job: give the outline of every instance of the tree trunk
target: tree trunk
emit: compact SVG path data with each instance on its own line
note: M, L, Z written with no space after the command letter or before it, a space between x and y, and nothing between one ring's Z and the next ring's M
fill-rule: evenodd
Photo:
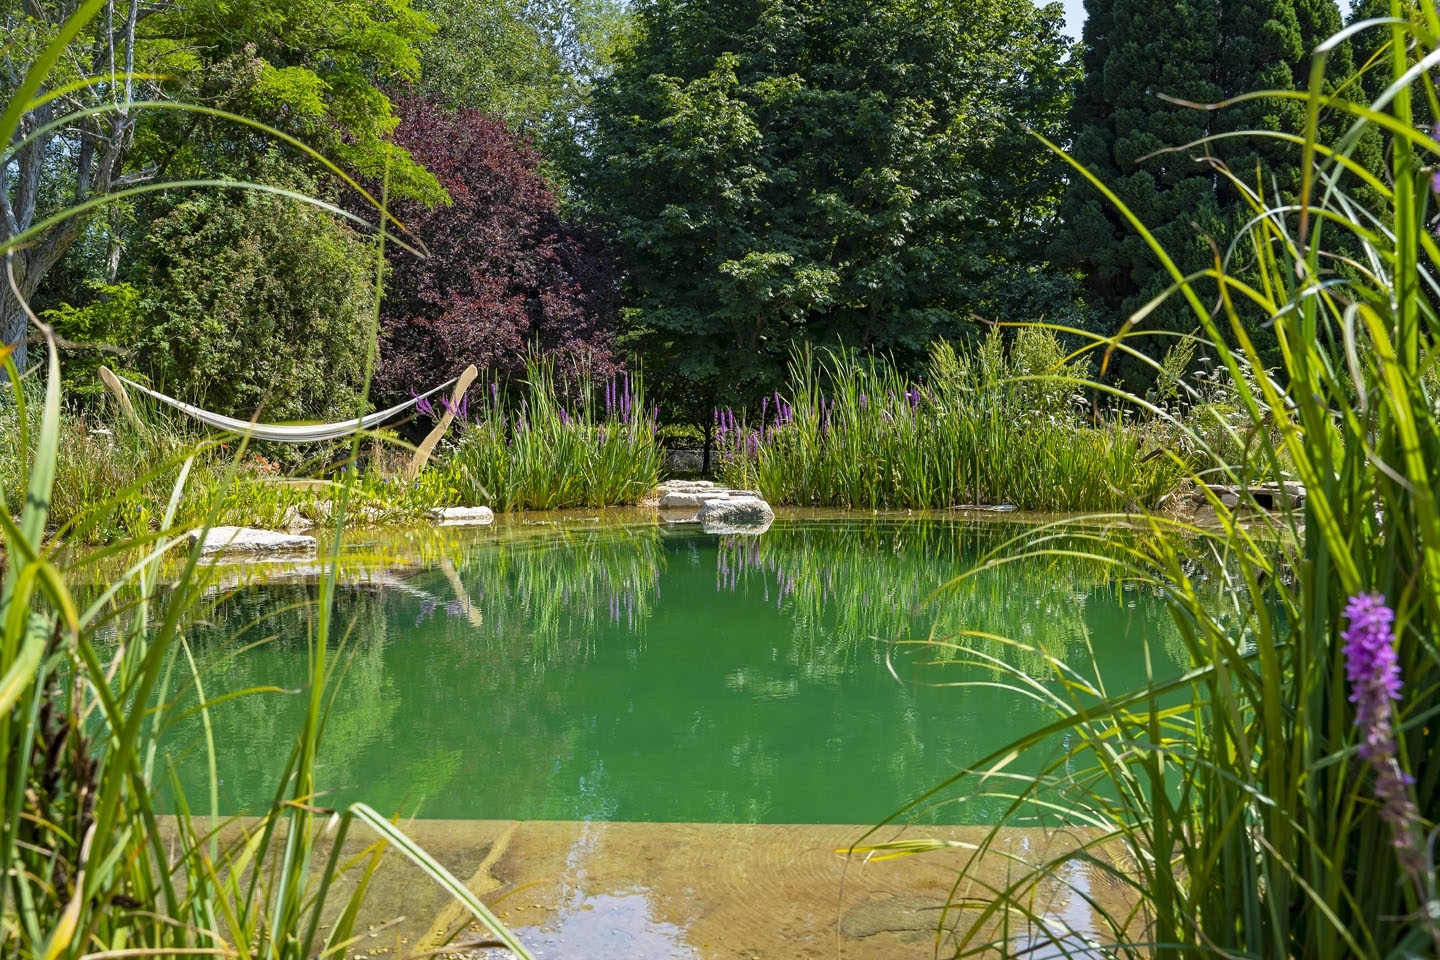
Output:
M16 297L8 277L4 276L4 259L0 257L0 344L14 347L12 355L16 368L23 373L27 359L28 318L23 305ZM21 262L24 256L17 256L13 265L21 293L28 296L26 280L21 272ZM7 379L0 373L0 383Z
M702 475L706 476L710 475L713 431L714 426L713 422L713 418L702 418L704 421L704 437L702 467Z

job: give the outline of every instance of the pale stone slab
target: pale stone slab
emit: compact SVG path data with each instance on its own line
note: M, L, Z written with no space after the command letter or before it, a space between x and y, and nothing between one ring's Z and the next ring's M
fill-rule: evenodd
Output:
M278 532L246 527L220 526L204 530L190 531L190 541L192 545L199 541L201 556L240 555L264 555L288 553L310 553L316 551L317 539L311 536Z
M443 526L476 525L484 525L492 523L494 519L494 514L491 508L482 506L476 507L458 507L436 508L429 511L430 515Z

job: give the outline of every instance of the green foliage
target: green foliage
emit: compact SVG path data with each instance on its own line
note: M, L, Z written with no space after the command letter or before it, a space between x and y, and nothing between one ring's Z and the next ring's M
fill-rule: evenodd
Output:
M23 308L73 249L86 263L62 268L56 281L97 280L113 284L125 250L139 248L152 215L141 198L161 190L167 181L224 177L248 180L274 147L276 131L310 141L337 157L346 168L375 184L387 178L391 194L438 202L446 196L432 176L387 138L397 122L381 86L413 80L420 66L414 49L430 32L430 23L404 0L282 0L261 4L182 4L142 9L137 1L108 4L105 17L66 21L72 4L48 2L0 4L0 24L7 41L0 49L0 91L12 103L27 135L4 144L5 189L0 190L0 237L25 239L10 252L16 289L0 284L0 343L15 344L17 364L24 366L26 318ZM77 285L41 293L45 307L76 301ZM122 201L102 223L97 214L105 200ZM251 119L248 126L210 112L228 111ZM306 155L303 161L320 171L319 155ZM44 77L23 90L22 77ZM46 49L55 36L63 45Z
M158 389L208 409L246 419L260 412L265 421L338 419L354 415L363 378L373 278L365 243L335 220L284 197L245 191L196 193L182 199L151 225L145 250L126 274L142 293L135 341L136 366L148 374Z
M535 139L542 152L552 157L574 148L593 82L608 70L631 19L626 6L613 0L547 0L543 2L512 0L422 0L416 5L436 21L437 32L421 46L421 90L450 107L470 107L504 119L513 129Z
M280 0L264 4L201 4L181 6L144 18L140 46L147 66L175 78L176 93L275 125L334 157L348 170L373 183L388 176L391 195L437 202L446 196L431 174L387 140L398 122L384 89L416 81L420 74L420 46L434 34L434 23L407 0ZM232 125L182 113L157 115L139 130L132 163L158 162L167 175L182 177L197 171L238 174L249 152L266 150L266 139L247 136Z
M176 523L197 449L174 443L169 462L157 462L156 435L96 436L61 420L59 364L52 349L42 400L29 405L9 353L3 355L14 402L0 410L10 420L0 438L14 447L0 458L0 480L16 466L27 474L15 499L0 482L0 517L6 562L0 596L0 740L0 796L6 797L0 860L7 864L0 890L0 952L17 960L63 960L137 950L150 954L188 955L221 949L241 957L287 960L342 952L353 931L372 876L387 848L401 853L453 895L519 957L529 955L473 895L389 822L361 802L333 812L316 807L315 768L330 701L346 665L342 625L331 623L334 575L322 577L311 626L306 708L274 794L242 824L218 818L219 785L211 775L201 796L186 796L159 745L173 724L199 714L205 752L215 752L203 682L185 635L210 583L194 546L173 575L160 576L163 556L185 538ZM87 556L65 551L45 539L57 495L78 481L85 514L71 521L77 533L109 527L121 542ZM348 862L340 857L346 835L359 822L381 838ZM155 482L170 487L153 516L136 494ZM338 550L349 487L336 491L334 542ZM19 521L12 520L10 503L23 504Z
M1084 74L1070 115L1075 159L1106 183L1157 237L1186 274L1211 267L1217 250L1224 255L1250 211L1246 191L1293 197L1299 187L1299 149L1293 144L1264 137L1225 138L1226 134L1259 128L1299 134L1304 110L1296 101L1276 98L1245 100L1214 113L1165 101L1164 96L1203 105L1264 89L1289 90L1304 86L1309 50L1340 27L1339 11L1331 0L1230 0L1218 5L1153 4L1136 0L1088 0L1083 51ZM1054 261L1085 273L1088 303L1112 333L1173 283L1157 258L1097 191L1080 177L1072 179L1060 210L1063 226L1050 249ZM1140 320L1140 329L1186 333L1195 321L1171 299ZM1120 358L1120 373L1138 389L1149 384L1148 366ZM1241 247L1233 272L1242 277L1253 268L1253 252ZM1136 345L1158 358L1169 341L1136 341ZM1217 175L1207 156L1233 170L1237 182ZM1253 316L1247 328L1262 341L1271 339ZM1218 136L1204 148L1193 145L1208 135ZM1266 355L1267 367L1280 358Z
M804 506L942 508L959 504L1011 504L1029 510L1059 511L1136 509L1154 505L1179 482L1179 468L1154 454L1166 432L1121 421L1093 427L1079 418L1077 385L1085 375L1084 361L1069 361L1054 336L1047 331L1025 330L1008 347L996 331L972 355L958 354L948 342L936 343L919 385L909 382L892 363L843 351L818 361L804 354L792 362L789 400L777 399L778 418L756 430L727 421L722 436L722 476L738 486L756 485L771 501Z
M96 374L103 363L125 375L133 376L134 345L140 330L140 293L129 283L109 284L93 279L86 284L92 297L79 308L63 302L57 307L45 312L44 319L54 327L57 335L69 344L67 363L64 369L66 395L83 403L93 403L105 391Z
M1414 162L1440 159L1431 123L1417 124L1408 92L1407 65L1435 57L1436 34L1403 22L1378 28L1392 39L1389 85L1398 95L1364 107L1326 91L1348 81L1317 54L1309 111L1335 110L1351 117L1340 151L1354 162L1368 126L1383 126L1395 142L1384 167L1352 169L1321 150L1319 123L1305 130L1307 180L1295 203L1255 201L1249 246L1269 252L1256 286L1216 270L1203 278L1227 293L1218 310L1144 225L1138 211L1115 205L1166 269L1220 367L1241 455L1210 442L1204 425L1180 425L1202 457L1193 478L1225 481L1241 490L1236 507L1214 498L1215 527L1153 518L1119 569L1164 593L1190 657L1184 675L1129 691L1108 689L1058 661L1046 678L1011 675L1017 690L1050 706L1055 722L985 758L943 788L952 796L988 795L1008 803L1010 822L1056 800L1055 821L1092 827L1082 848L1017 869L948 932L959 956L990 950L985 923L1002 912L1049 940L1070 942L1025 899L1039 877L1098 876L1126 891L1126 909L1101 913L1096 950L1127 957L1231 956L1408 958L1440 956L1440 908L1433 841L1440 816L1440 759L1432 729L1440 703L1440 520L1436 492L1440 445L1434 371L1439 363L1434 290L1440 255L1433 233L1431 172ZM1379 594L1396 615L1380 645L1395 655L1404 696L1363 712L1350 694L1369 676L1347 649L1348 603L1359 594ZM1273 319L1288 389L1261 375L1263 354L1248 334L1241 302ZM1304 487L1303 505L1263 511L1253 481L1287 475ZM1008 557L1072 556L1044 530L1011 544ZM1375 270L1337 277L1330 268L1336 246L1352 245ZM1026 755L1045 759L1039 778L995 771ZM1415 72L1427 103L1440 102L1429 72ZM1432 25L1440 14L1432 0L1423 0L1417 20ZM1124 332L1105 341L1108 350L1131 350ZM1219 604L1201 597L1206 582L1222 586ZM997 852L1000 826L974 855Z
M572 403L558 390L549 361L529 360L518 405L508 401L493 384L489 401L475 422L464 427L457 442L445 452L444 474L465 505L489 505L499 510L546 509L638 503L652 494L658 482L661 452L655 438L656 425L645 405L640 379L607 386L605 410L601 410L589 381L582 381Z
M330 812L318 807L315 773L330 694L343 670L343 629L333 629L334 563L341 544L349 487L339 487L330 572L321 578L309 648L305 713L271 799L244 824L219 822L219 782L209 779L209 819L196 820L183 789L165 789L170 770L156 763L161 736L181 715L198 711L209 733L209 707L184 633L208 585L197 544L190 547L176 576L160 577L161 558L182 541L175 525L195 451L178 449L178 474L152 531L142 512L132 536L108 550L78 557L47 537L63 439L60 364L49 329L41 329L50 346L43 375L31 380L43 401L28 404L12 345L0 344L13 428L0 436L14 445L11 458L27 477L14 500L0 484L0 539L4 545L0 611L0 954L20 960L75 960L79 957L220 954L268 960L296 960L346 951L379 856L392 846L443 887L516 955L529 955L474 894L363 802ZM0 71L8 81L0 117L5 170L38 90L64 76L56 67L72 42L107 10L102 0L88 0L55 30L24 70ZM380 838L352 861L341 861L342 844L356 822ZM92 512L114 514L128 494L123 486L97 499ZM0 238L0 255L9 258L22 244L11 221ZM151 470L128 486L145 482L174 465L130 458ZM118 558L120 570L96 574ZM162 822L162 804L175 813Z
M763 0L709 6L657 0L638 6L636 35L611 74L595 86L595 133L579 169L586 202L614 228L629 278L628 339L670 392L693 394L688 405L708 411L717 402L753 401L779 382L793 341L891 350L907 364L919 360L935 336L964 336L977 306L988 311L1004 301L993 294L1002 279L1040 259L1059 171L1019 125L1019 118L1037 130L1058 132L1069 74L1056 9L998 3L797 3Z

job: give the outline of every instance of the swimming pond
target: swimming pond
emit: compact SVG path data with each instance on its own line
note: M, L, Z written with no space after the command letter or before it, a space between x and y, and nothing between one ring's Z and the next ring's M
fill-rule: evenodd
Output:
M433 534L420 550L360 537L354 548L378 558L349 567L335 604L336 633L327 652L345 667L328 718L318 775L327 808L362 799L386 813L452 819L783 824L874 823L1025 731L1037 729L1055 716L1043 703L1006 688L1009 670L1020 670L1058 692L1051 657L1088 676L1098 669L1111 690L1143 685L1147 671L1176 672L1184 654L1162 603L1093 560L1051 555L999 566L935 594L1016 532L1015 526L940 517L782 518L759 537L718 536L644 519L534 518ZM317 590L303 565L226 573L190 634L208 700L254 688L209 710L221 812L238 813L269 804L303 714ZM194 809L207 806L209 756L199 714L177 721L166 743ZM927 808L924 821L954 824L994 822L999 802L973 796Z

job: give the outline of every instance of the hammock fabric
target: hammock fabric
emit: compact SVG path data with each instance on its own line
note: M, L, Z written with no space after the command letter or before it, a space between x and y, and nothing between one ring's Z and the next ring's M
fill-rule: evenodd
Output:
M281 424L260 424L216 414L172 398L114 373L103 366L100 373L102 379L107 381L106 374L118 384L123 383L218 430L246 435L258 439L291 443L316 442L337 439L359 431L371 430L421 401L445 389L460 378L455 378L401 404L357 419L333 423L293 425Z

